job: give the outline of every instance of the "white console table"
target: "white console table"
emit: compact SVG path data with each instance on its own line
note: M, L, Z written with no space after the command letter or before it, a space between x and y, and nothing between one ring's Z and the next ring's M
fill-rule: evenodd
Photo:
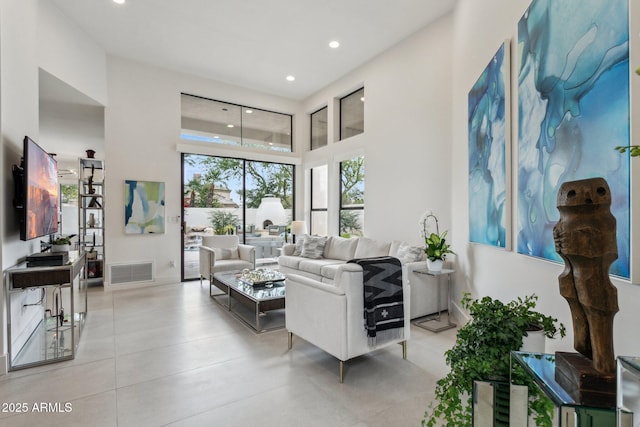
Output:
M451 308L451 300L450 296L451 288L451 275L456 271L451 269L443 269L439 271L431 271L426 268L422 269L416 269L412 271L415 273L428 275L440 279L441 276L446 276L447 280L447 320L445 323L442 318L442 310L439 310L436 314L427 316L414 320L412 324L435 333L457 327L457 325L451 322L450 318ZM438 279L437 293L437 302L441 300L439 281Z

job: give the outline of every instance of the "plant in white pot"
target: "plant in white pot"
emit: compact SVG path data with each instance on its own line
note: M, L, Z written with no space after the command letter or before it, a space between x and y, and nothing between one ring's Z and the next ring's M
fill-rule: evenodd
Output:
M71 241L69 237L61 236L59 236L51 241L51 252L68 252L70 249L71 245Z
M424 213L420 219L421 233L425 241L425 247L424 251L427 258L427 266L430 271L439 271L441 270L447 254L455 254L448 243L446 242L447 230L440 234L439 230L438 219L430 210ZM429 219L433 219L436 226L436 232L430 232L428 224Z

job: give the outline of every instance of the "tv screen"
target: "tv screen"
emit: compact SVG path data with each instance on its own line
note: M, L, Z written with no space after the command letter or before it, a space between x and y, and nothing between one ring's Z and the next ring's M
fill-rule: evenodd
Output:
M24 141L24 210L23 225L21 229L21 240L29 240L48 235L58 233L59 215L59 190L56 160L26 135Z

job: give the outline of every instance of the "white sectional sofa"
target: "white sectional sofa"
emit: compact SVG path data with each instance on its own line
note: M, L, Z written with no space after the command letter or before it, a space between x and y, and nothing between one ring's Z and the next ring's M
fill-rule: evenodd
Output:
M426 263L423 259L422 248L414 247L404 242L397 241L387 242L364 237L347 239L335 236L328 236L322 253L302 253L301 239L295 244L285 244L278 262L280 271L288 275L293 274L302 276L315 280L324 284L344 287L343 280L348 277L345 273L361 267L346 263L350 259L384 256L392 256L400 259L403 264L403 279L410 287L410 293L409 304L405 303L409 308L410 319L413 319L447 309L445 282L431 276L415 273L416 269L426 269ZM440 286L440 301L438 302L438 286Z
M406 343L410 336L410 319L416 317L412 312L414 298L425 299L434 312L438 310L437 285L424 283L426 276L419 278L413 271L417 268L426 268L426 261L415 261L422 258L422 248L415 248L401 242L386 242L365 238L346 239L339 237L329 237L305 236L305 245L285 245L278 262L280 270L287 275L286 304L286 326L288 333L290 350L296 335L339 359L339 380L343 383L344 363L350 359L397 343L402 346L402 357L406 359ZM404 316L403 334L385 339L373 346L368 340L364 325L364 302L363 269L360 264L346 262L355 258L367 258L391 256L402 260ZM416 294L413 290L412 277L416 280L416 286L421 292Z

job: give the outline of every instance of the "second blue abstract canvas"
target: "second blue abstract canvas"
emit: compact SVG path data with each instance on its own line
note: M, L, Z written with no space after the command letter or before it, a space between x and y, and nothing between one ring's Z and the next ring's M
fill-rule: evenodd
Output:
M629 255L630 189L629 158L615 151L613 147L630 145L629 117L629 37L627 0L561 0L534 0L518 24L518 49L519 63L518 86L519 129L518 164L518 253L559 261L552 235L552 228L560 217L555 203L559 187L563 182L595 177L605 177L612 191L612 212L617 219L618 259L611 267L611 274L629 278Z

